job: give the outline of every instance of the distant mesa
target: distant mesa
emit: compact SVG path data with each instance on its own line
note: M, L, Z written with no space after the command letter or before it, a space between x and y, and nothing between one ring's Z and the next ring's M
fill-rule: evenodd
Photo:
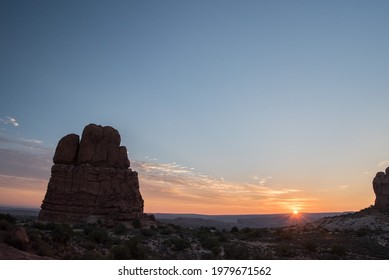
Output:
M144 203L139 188L138 176L137 172L131 170L126 147L120 146L121 138L117 130L109 126L103 126L91 124L84 128L81 139L77 134L66 135L58 143L53 160L54 164L51 170L51 176L39 215L39 221L46 222L76 223L101 221L113 225L120 222L128 222L140 219L147 219L147 215L143 213Z
M378 172L373 180L373 187L376 197L374 206L376 209L389 212L389 167L384 171L386 172Z

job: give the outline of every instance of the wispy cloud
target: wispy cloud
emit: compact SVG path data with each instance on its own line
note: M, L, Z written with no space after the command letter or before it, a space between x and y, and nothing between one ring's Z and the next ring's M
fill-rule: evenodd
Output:
M262 186L264 185L270 180L274 177L270 176L268 176L264 177L252 176L254 177L250 177L260 185Z
M297 188L279 187L270 187L264 186L265 179L270 179L270 176L253 183L228 181L222 178L215 178L195 171L191 168L180 165L176 163L164 163L137 161L133 161L132 166L139 174L140 179L141 191L145 198L146 207L148 203L158 204L161 209L156 211L168 211L174 207L183 211L200 212L196 209L207 209L208 212L232 213L240 211L255 213L288 210L291 209L284 203L278 203L299 192ZM192 209L191 204L194 210L188 210L188 208Z
M380 161L377 165L377 168L383 168L383 167L385 168L389 166L389 160L384 160Z
M6 116L7 117L0 118L0 123L6 125L10 125L16 127L20 126L19 125L19 124L16 119L12 117Z
M52 164L53 149L44 145L43 141L36 139L24 138L19 135L6 134L6 126L18 127L19 123L15 118L7 116L0 119L0 129L2 132L0 135L0 204L6 204L38 206L44 196L44 191L47 186L47 182L50 177L50 168Z
M50 152L53 150L50 148L46 148L48 147L43 146L44 142L40 140L36 139L28 139L1 134L0 135L0 143L14 145L12 146L19 145L20 145L26 148L40 152Z
M28 177L40 179L47 179L50 175L50 168L52 164L52 153L37 153L29 151L24 151L13 149L8 149L0 148L0 175L4 175L20 177Z
M34 139L22 139L24 138L20 139L20 140L22 143L31 144L43 144L43 141Z
M363 175L365 176L374 177L374 176L377 172L384 171L385 171L388 166L389 168L389 160L381 160L381 161L377 163L376 167L372 170L367 170L363 171Z
M30 182L37 183L42 183L47 184L48 182L48 180L47 179L43 179L31 177L16 176L12 176L8 175L0 174L0 181L8 181L6 182L15 181L19 181L27 183L32 183Z

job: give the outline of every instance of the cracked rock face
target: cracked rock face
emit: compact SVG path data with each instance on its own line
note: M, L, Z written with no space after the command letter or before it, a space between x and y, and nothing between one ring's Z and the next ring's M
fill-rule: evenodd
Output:
M389 211L389 167L384 171L386 172L378 172L373 180L373 187L376 197L375 204L374 206L378 209L385 211Z
M75 134L70 134L63 137L59 142L53 159L54 163L51 170L51 176L45 197L43 201L39 215L39 220L44 222L71 223L94 222L100 219L110 224L135 220L143 217L144 202L140 192L137 172L131 170L126 147L120 145L121 138L117 130L111 127L91 124L84 128L81 139Z

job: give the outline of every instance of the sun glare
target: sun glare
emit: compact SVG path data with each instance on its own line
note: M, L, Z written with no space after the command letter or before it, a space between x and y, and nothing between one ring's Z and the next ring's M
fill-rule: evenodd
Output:
M300 212L297 210L293 210L293 214L296 215Z

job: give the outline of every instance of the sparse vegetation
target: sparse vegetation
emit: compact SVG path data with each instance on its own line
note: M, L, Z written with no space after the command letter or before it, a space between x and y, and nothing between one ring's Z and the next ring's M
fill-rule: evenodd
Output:
M228 243L224 245L224 251L226 259L234 259L239 260L250 259L248 246L244 243L238 242L234 242L232 243Z
M119 223L114 229L114 234L119 235L121 236L126 234L128 231L127 227L122 223Z
M76 225L72 226L52 223L42 224L23 220L23 227L27 234L29 239L27 243L15 234L16 229L21 227L21 221L9 215L0 215L0 242L38 256L60 259L233 259L371 259L389 259L389 252L387 248L389 241L389 236L388 232L378 228L373 230L367 227L361 227L355 230L338 228L331 230L317 226L293 226L278 228L240 228L235 227L230 230L221 230L211 227L201 227L197 229L190 229L171 224L157 222L148 228L142 227L140 221L135 221L130 228L123 224L119 224L112 228L106 227L101 223Z
M111 249L111 258L116 260L133 259L145 259L147 258L146 251L145 247L141 244L140 240L136 238L132 238L127 240L126 240L117 245L114 245Z
M137 219L133 221L132 224L134 228L141 228L141 221L138 219Z
M4 220L8 222L8 223L15 224L16 220L16 218L7 213L8 214L1 214L0 212L0 220Z
M188 240L180 238L174 237L169 240L172 246L172 249L176 251L182 251L191 247L191 243Z
M67 245L68 243L71 239L73 235L73 230L69 225L65 224L54 224L54 226L52 232L52 238L54 242L62 244Z

